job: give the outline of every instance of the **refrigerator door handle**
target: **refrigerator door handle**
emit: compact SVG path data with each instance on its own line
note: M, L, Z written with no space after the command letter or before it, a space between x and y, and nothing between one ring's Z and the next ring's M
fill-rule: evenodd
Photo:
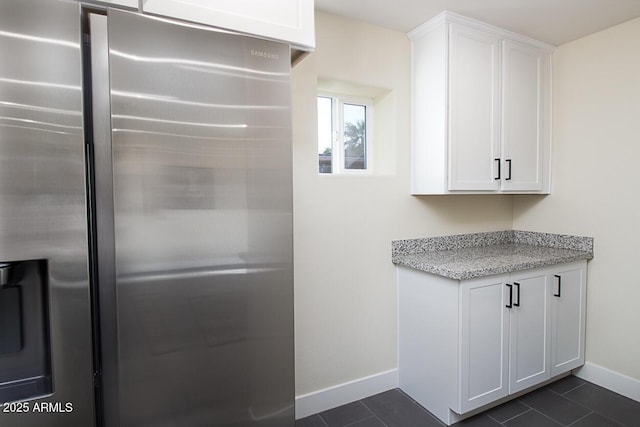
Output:
M0 266L0 286L3 286L9 284L9 279L11 267L11 263L1 263Z
M94 13L89 13L90 41L91 105L89 116L92 132L89 150L93 157L88 163L92 169L89 174L94 216L92 217L93 257L97 262L97 283L94 283L94 290L97 294L99 303L94 308L99 314L100 323L97 333L95 352L99 359L94 376L101 379L102 391L102 407L98 408L105 420L107 426L118 425L119 402L116 398L118 387L118 376L117 307L115 277L115 254L113 178L109 61L107 16Z

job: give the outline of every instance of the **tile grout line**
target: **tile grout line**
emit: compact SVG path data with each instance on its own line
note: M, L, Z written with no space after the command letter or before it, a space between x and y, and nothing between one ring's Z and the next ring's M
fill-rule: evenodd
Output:
M530 409L535 409L532 406L524 402L518 398L517 401L523 405ZM525 397L523 396L522 396L520 397Z
M562 398L571 403L586 410L592 411L581 417L568 425L572 425L579 420L589 415L595 411L591 408L584 405L565 396L548 388L544 388L549 391L555 395ZM561 425L561 422L547 415L539 410L535 408L531 407L535 411ZM566 392L565 394L582 387L584 383ZM525 403L520 402L527 406L530 406Z
M377 416L374 411L365 404L363 400L358 401L368 410L372 413L373 417L374 417L380 421L385 427L388 427L386 423Z
M534 408L531 409L536 412L546 418L552 421L560 426L564 426L566 425L557 420Z
M583 383L563 393L556 392L556 391L546 387L547 390L559 396L565 397L566 399L565 395L578 389L584 386L584 383Z
M594 410L593 413L597 414L597 415L610 421L622 427L632 427L634 426L630 426L623 422L610 416L604 414L600 412Z
M573 404L577 405L589 410L598 415L604 418L621 426L626 427L630 427L626 424L619 420L608 415L606 415L599 411L594 409L589 406L587 406L582 402L580 402L569 397L563 395L563 397ZM567 394L571 392L589 384L594 384L587 381L585 381L577 387L567 392ZM613 392L613 393L618 395L626 399L626 397L617 393Z
M494 421L501 425L502 425L504 424L500 422L496 419L490 415L485 413L487 416L488 417Z
M524 412L519 413L519 414L512 417L504 420L503 422L499 421L490 415L487 414L487 416L501 425L505 425L505 423L510 421L523 415L533 410L533 408L532 408L527 405L526 404L527 408Z
M447 427L446 426L446 424L442 422L442 421L420 404L414 399L406 393L400 388L396 388L401 394L407 398L423 412L427 414L433 418L435 420L441 424L441 426Z
M573 426L574 425L585 418L596 412L594 411L589 408L586 408L592 411L581 417L573 422L567 425L567 427Z
M562 397L573 404L591 411L596 413L601 416L605 416L602 414L590 407L585 405L583 402L580 402L569 397L564 395L559 395ZM584 386L587 383L584 383L579 386L565 393L566 394L567 394ZM620 424L624 424L620 422L609 417L604 417Z
M574 391L584 386L585 386L586 383L584 382L562 394L564 397L564 395Z
M377 419L386 427L388 427L385 423L381 421L375 414L372 415L364 418L345 425L341 427L348 427L356 425L356 424L366 420L373 419Z
M579 420L589 415L594 412L595 412L592 408L588 407L565 396L565 394L569 393L583 386L585 384L580 384L580 385L568 391L563 394L558 393L548 388L546 389L559 397L560 397L567 400L567 401L585 409L592 412L587 413L586 415L571 423L568 425L572 425Z
M320 413L317 414L320 419L325 426L328 427L329 427L328 423L326 422Z

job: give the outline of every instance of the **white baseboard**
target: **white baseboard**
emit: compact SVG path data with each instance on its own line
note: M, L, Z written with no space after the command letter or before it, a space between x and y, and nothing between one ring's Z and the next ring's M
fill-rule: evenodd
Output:
M394 369L351 381L321 390L296 397L295 407L296 419L302 418L330 409L386 391L398 387L398 369Z
M640 380L628 376L588 362L586 362L584 366L573 371L573 374L578 377L634 400L640 402Z

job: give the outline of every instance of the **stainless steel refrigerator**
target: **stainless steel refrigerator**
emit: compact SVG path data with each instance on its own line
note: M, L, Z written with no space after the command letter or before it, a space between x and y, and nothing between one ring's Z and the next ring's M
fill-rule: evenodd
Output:
M89 10L77 2L52 0L1 0L0 5L0 427L71 426L294 426L294 408L291 121L289 45L118 10Z

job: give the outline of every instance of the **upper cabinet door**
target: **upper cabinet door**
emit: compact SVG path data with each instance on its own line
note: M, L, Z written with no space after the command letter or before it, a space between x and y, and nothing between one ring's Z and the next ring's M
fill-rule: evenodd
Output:
M500 182L496 180L498 163L493 160L499 157L500 83L500 59L501 39L491 34L458 24L451 24L449 28L449 147L448 151L449 165L449 190L499 190Z
M549 55L539 48L506 39L503 44L502 123L502 164L503 172L502 189L506 191L541 191L543 187L542 174L543 147L545 136L543 124L545 120L543 115L545 98L544 89L545 73L549 63L544 59ZM550 90L550 86L546 85L546 90Z
M143 0L143 12L185 20L256 35L272 39L288 42L298 48L311 49L315 48L314 7L314 0L271 0L267 1L255 0L191 0L187 2L182 0Z

